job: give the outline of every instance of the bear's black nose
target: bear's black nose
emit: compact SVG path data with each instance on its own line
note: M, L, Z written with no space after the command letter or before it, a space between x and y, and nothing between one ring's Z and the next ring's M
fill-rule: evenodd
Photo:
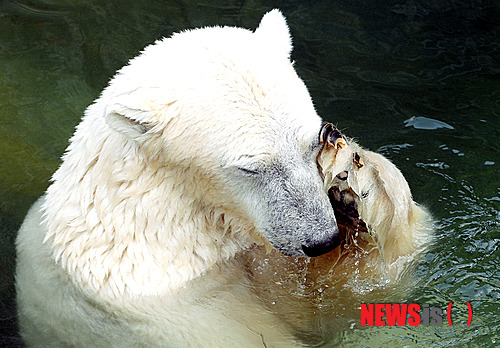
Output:
M340 245L341 241L340 235L337 233L330 238L326 240L322 241L316 241L312 243L308 243L308 245L302 245L303 252L309 257L314 257L322 255L329 252L333 250Z

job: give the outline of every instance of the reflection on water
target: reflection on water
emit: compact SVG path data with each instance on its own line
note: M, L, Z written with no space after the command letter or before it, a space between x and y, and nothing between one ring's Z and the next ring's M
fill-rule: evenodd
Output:
M413 116L407 120L404 121L406 127L414 127L415 129L432 130L443 128L454 129L453 127L448 124L444 122L425 117L419 116L417 117Z
M500 279L498 270L500 239L500 161L498 140L500 135L500 6L494 1L437 1L415 0L384 2L289 1L284 4L274 1L229 1L216 5L206 1L109 1L22 0L0 2L0 158L0 297L0 345L17 345L14 320L12 276L14 261L13 241L15 233L29 205L44 191L72 132L84 109L98 94L115 71L144 46L163 36L188 27L219 24L238 25L254 29L263 13L273 7L280 7L288 18L294 38L296 67L310 89L319 113L362 144L387 156L400 167L410 183L415 200L428 206L438 222L436 242L413 275L414 284L403 299L443 307L451 301L456 305L454 325L360 329L357 319L344 319L349 324L333 337L327 338L333 319L323 312L316 317L315 328L324 334L323 342L377 346L389 342L393 345L428 345L451 346L459 344L494 345L499 339L500 320L498 316ZM471 327L466 327L466 301L472 304L474 316ZM377 295L375 291L355 298L360 302ZM391 289L383 289L379 296L390 299ZM342 309L329 308L338 314Z

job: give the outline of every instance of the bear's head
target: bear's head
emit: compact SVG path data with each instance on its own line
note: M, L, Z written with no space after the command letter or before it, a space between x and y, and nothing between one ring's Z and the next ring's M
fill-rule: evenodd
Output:
M144 52L119 71L94 107L103 109L107 127L145 154L151 165L170 168L183 176L186 196L206 206L229 211L243 217L276 248L285 254L297 256L315 256L329 251L338 245L338 231L333 211L323 187L316 160L321 146L319 136L321 121L315 110L306 87L294 70L290 60L291 40L286 21L279 11L273 10L264 16L255 32L239 28L225 27L206 28L179 33L147 47Z

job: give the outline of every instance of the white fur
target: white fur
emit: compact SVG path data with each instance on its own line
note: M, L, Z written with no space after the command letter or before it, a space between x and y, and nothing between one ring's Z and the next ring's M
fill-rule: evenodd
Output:
M291 43L285 20L276 9L265 15L256 33L240 28L218 27L187 31L157 42L119 71L99 98L86 110L47 192L31 210L21 228L17 242L18 253L17 286L21 333L29 346L114 346L247 346L267 344L293 344L279 320L269 314L250 293L245 275L235 256L263 238L284 252L293 255L304 255L303 246L320 244L336 235L336 224L316 166L320 122L304 84L297 76L289 60Z

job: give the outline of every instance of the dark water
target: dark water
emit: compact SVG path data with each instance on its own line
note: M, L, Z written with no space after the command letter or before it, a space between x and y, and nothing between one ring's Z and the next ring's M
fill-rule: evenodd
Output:
M95 98L115 71L148 44L179 29L218 24L255 28L264 12L279 6L287 17L294 39L296 68L309 87L319 113L368 148L381 152L399 166L410 183L415 200L427 206L437 220L436 242L418 268L415 287L408 296L407 302L425 303L445 308L451 300L454 304L454 325L405 327L359 329L358 324L337 334L330 344L377 346L384 344L403 346L498 346L500 339L500 251L500 5L495 1L351 1L224 1L215 5L208 1L84 1L50 0L4 1L0 6L0 346L21 346L15 328L13 280L15 234L30 204L43 193L72 132L86 106ZM474 315L471 326L467 326L467 302L471 303Z

